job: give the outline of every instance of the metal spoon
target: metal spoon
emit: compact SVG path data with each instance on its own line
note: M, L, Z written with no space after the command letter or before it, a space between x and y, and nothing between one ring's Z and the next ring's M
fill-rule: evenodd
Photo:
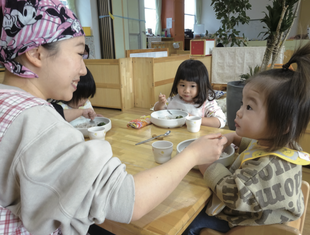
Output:
M167 136L172 132L170 130L165 133L151 138L143 141L136 144L134 145L138 145L152 140L159 137L163 136L163 137Z
M169 111L167 107L167 111L168 111L170 115L173 115L170 110Z
M174 115L170 112L170 109L169 111L167 107L168 114L169 113L170 115ZM161 91L160 94L161 95L162 95Z

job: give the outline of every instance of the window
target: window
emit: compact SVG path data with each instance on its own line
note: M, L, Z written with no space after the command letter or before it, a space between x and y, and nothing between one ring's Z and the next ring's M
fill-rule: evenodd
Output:
M184 3L184 29L191 29L193 32L194 28L196 13L196 1L194 0L185 0Z
M146 29L151 28L153 34L155 33L156 21L156 7L155 0L144 0L145 13L145 17L146 25L145 23Z
M60 0L61 3L67 7L68 7L68 3L67 0Z

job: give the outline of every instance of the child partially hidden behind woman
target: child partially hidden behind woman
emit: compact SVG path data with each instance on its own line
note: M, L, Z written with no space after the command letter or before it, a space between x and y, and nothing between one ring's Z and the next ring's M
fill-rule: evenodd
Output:
M304 212L304 201L301 189L302 175L302 165L310 164L309 154L302 152L298 142L301 136L305 131L310 120L310 43L302 48L297 50L287 64L283 65L283 69L274 69L261 72L248 80L243 90L243 97L241 107L237 112L235 121L236 131L223 136L228 139L227 146L233 143L238 146L240 154L229 170L219 163L199 166L201 172L207 185L213 192L212 199L196 218L183 234L199 234L201 229L208 228L222 232L226 232L235 226L255 226L282 223L298 219ZM293 63L297 63L297 71L293 71L287 68Z
M93 119L97 116L103 116L96 113L93 108L89 99L95 96L96 90L96 85L93 77L91 73L87 67L87 73L85 76L81 76L77 86L77 88L73 95L72 99L70 101L66 101L56 102L52 103L56 110L64 117L66 121L71 122L77 119Z
M224 127L226 123L226 116L218 105L215 99L215 93L211 86L207 69L201 61L189 59L181 63L177 71L170 94L170 96L167 100L165 95L161 94L159 95L158 100L154 106L154 110L173 109L179 109L188 112L190 115L202 117L202 125L220 128Z

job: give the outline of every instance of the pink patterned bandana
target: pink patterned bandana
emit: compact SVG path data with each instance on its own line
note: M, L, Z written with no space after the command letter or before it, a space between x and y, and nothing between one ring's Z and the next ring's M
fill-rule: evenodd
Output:
M0 6L2 9L0 16L3 20L0 42L0 63L4 64L7 70L19 76L29 78L39 77L27 68L14 60L18 56L29 50L37 47L43 44L55 42L62 40L84 35L84 32L80 23L74 13L57 0L0 0Z

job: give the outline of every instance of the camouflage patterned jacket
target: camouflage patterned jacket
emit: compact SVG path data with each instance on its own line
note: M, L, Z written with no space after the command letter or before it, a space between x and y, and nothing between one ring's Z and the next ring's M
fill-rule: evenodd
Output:
M214 163L208 168L204 174L205 181L214 193L214 197L208 203L208 208L217 201L222 204L213 215L221 219L228 221L231 227L239 225L257 225L283 223L298 219L302 214L304 210L304 204L303 195L301 190L302 170L302 166L292 163L274 155L259 157L248 156L248 160L244 162L241 158L245 155L240 154L229 169L219 163ZM248 146L251 140L243 138L240 148L245 145ZM210 208L206 211L210 216ZM256 144L254 147L259 148ZM292 150L294 152L299 152Z

